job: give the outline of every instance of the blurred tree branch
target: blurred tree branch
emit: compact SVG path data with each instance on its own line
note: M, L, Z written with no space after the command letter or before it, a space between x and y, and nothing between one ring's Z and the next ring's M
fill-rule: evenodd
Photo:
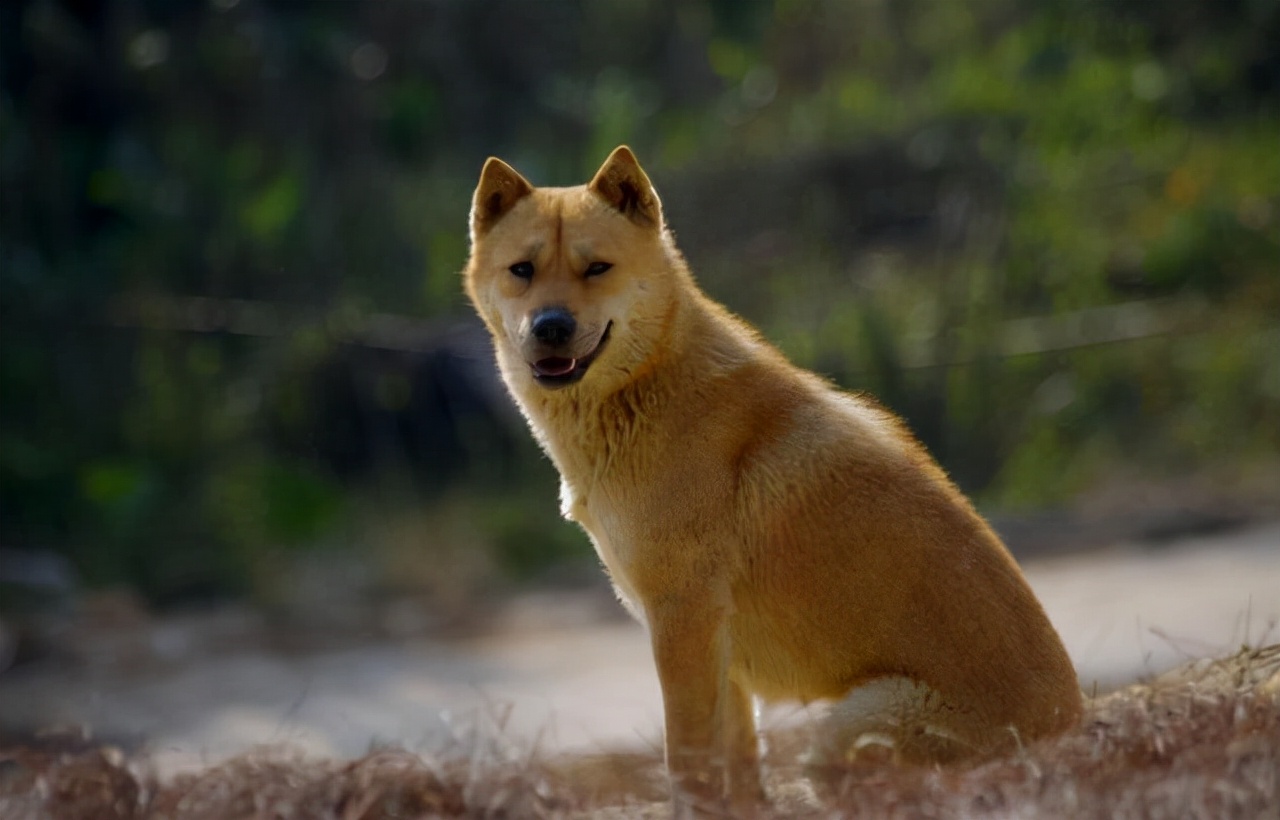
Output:
M269 338L286 337L302 329L321 328L330 339L379 349L418 352L435 349L464 322L432 320L384 312L365 313L343 308L329 311L269 301L188 296L134 294L111 299L104 314L106 324L114 328L204 334L225 334ZM1205 331L1209 326L1210 308L1203 300L1192 297L1164 297L1001 321L994 330L988 357L1004 359L1045 354ZM902 366L913 369L959 366L975 362L974 355L947 356L933 338L902 342Z
M462 326L475 324L457 320L428 320L405 315L381 312L367 313L345 308L328 311L270 301L189 296L135 295L118 296L109 302L104 314L105 324L114 328L205 334L224 334L268 338L286 337L303 329L321 329L330 340L380 349L410 352L422 352L436 349Z

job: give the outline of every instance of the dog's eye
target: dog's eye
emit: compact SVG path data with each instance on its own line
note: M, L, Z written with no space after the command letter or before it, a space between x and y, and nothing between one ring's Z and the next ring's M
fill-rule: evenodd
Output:
M613 267L611 263L597 261L590 264L586 270L586 275L588 277L601 275Z
M528 261L523 261L514 264L509 267L510 272L517 277L523 279L531 279L534 274L534 267L532 263Z

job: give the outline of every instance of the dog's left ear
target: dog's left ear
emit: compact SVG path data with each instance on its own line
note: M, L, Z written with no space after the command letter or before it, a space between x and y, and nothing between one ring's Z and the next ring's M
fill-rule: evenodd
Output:
M631 150L626 146L619 146L612 153L588 185L588 189L602 198L609 204L636 223L648 226L660 226L662 222L661 203L648 177L642 169Z
M478 185L474 193L470 217L471 239L473 243L518 202L533 191L533 186L512 167L496 157L490 157L483 167Z

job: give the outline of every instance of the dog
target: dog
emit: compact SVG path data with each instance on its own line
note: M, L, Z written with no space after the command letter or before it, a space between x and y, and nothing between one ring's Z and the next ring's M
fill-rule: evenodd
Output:
M843 761L871 744L904 761L938 762L997 754L1073 726L1083 711L1072 661L1006 547L898 418L864 395L847 393L791 363L747 324L700 291L665 222L659 198L632 151L618 147L586 186L539 189L497 157L484 163L470 212L470 255L463 274L466 292L493 339L500 374L539 443L561 473L561 512L586 530L624 606L647 626L663 697L666 760L678 816L720 811L750 813L762 800L755 703L785 700L836 702L820 729L822 759Z

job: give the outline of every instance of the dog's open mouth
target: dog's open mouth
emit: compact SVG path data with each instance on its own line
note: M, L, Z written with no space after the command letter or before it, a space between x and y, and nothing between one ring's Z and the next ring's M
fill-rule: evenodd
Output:
M595 348L585 356L579 358L547 357L531 363L534 378L539 384L550 387L559 387L568 385L580 380L590 365L600 353L609 339L612 321L607 326Z

